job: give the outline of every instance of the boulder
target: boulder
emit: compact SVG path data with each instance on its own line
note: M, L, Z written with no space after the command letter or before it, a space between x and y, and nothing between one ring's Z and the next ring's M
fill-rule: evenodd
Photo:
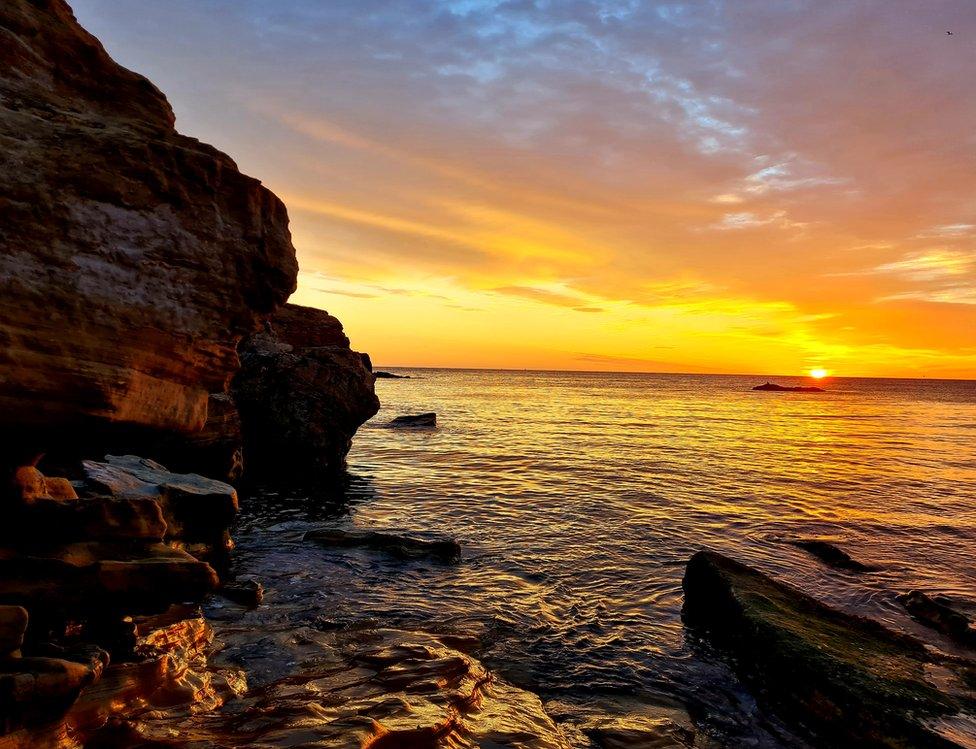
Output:
M18 652L21 648L28 623L28 615L27 610L19 606L6 606L0 605L0 659L6 658Z
M358 548L382 552L401 559L429 559L450 564L459 562L461 558L461 545L453 539L428 540L408 536L371 531L328 529L307 531L303 538L333 548Z
M149 452L174 471L182 473L193 473L233 483L238 481L244 473L243 442L240 414L230 393L215 393L210 396L206 423L203 429L190 435L167 436L151 447Z
M933 653L917 640L892 632L874 621L833 610L795 589L713 551L695 553L687 566L683 582L685 597L683 616L688 626L727 653L736 672L755 693L758 699L811 739L815 745L881 747L892 749L965 746L952 738L952 719L976 708L976 695L966 663Z
M401 375L385 371L374 371L374 377L377 379L409 379L412 378L408 375Z
M288 304L272 317L267 329L243 342L240 349L241 369L233 380L231 391L240 414L246 468L249 472L280 477L289 471L293 476L334 471L342 468L356 430L377 412L379 405L374 389L374 378L364 365L362 357L351 349L338 320L321 310Z
M264 589L260 582L253 580L240 580L238 581L230 582L223 585L220 590L221 595L231 601L249 609L257 608L263 602L264 594Z
M97 40L79 26L65 0L6 0L0 7L0 293L0 452L11 467L57 445L90 447L108 435L128 434L135 429L193 431L204 426L209 393L223 390L238 364L236 343L287 298L296 286L297 266L284 205L257 180L240 173L230 157L192 138L177 134L169 102L148 80L114 63Z
M12 544L35 543L42 539L45 544L73 541L123 539L163 540L167 527L159 503L151 498L87 497L71 501L41 498L26 506L13 508L3 514L3 523L0 527L0 543Z
M437 423L436 413L429 412L415 415L404 415L396 417L388 424L389 427L398 428L429 428L436 427Z
M234 521L238 510L238 498L236 490L230 485L194 474L175 474L154 461L130 455L122 456L108 455L105 462L83 461L83 466L88 484L96 491L124 499L152 499L160 505L167 525L167 537L193 541L210 542L221 538Z

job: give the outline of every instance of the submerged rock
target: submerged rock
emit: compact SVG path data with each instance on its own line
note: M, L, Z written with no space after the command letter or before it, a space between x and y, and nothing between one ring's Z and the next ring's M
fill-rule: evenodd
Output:
M98 41L79 26L65 0L7 0L0 5L0 257L0 452L15 465L55 445L89 448L109 432L115 437L138 429L190 431L204 426L209 393L222 390L237 366L236 342L286 299L296 286L297 266L284 205L257 180L241 174L228 155L175 131L173 111L162 93L146 79L114 63Z
M914 590L906 594L899 595L898 600L915 620L945 635L959 643L971 647L976 647L976 627L968 615L957 608L952 600L945 596L939 595L931 596L921 591Z
M290 653L291 673L242 697L236 709L213 715L202 721L156 712L132 722L128 745L149 745L177 736L186 744L203 749L232 746L304 746L384 749L450 747L454 749L481 749L485 747L520 747L524 749L569 749L569 745L536 696L511 685L488 671L477 659L453 649L433 634L392 630L327 634L310 630L281 633L282 639L301 651Z
M396 417L387 425L396 428L422 428L437 427L437 421L436 413L430 412L414 415L404 415Z
M364 364L362 356L352 350L338 320L322 310L288 304L270 319L268 329L244 341L240 347L241 369L234 378L231 391L240 414L246 470L263 475L272 475L278 479L289 473L295 478L312 473L331 472L342 468L356 430L377 412L379 405L374 389L374 378Z
M876 571L877 567L867 565L853 558L849 554L830 542L818 539L802 539L788 540L791 545L799 547L829 566L838 569L861 572Z
M932 653L916 640L889 631L876 622L832 610L807 595L717 553L702 550L689 560L683 582L685 622L729 654L736 672L753 689L759 699L821 745L908 748L965 746L953 740L948 730L940 731L939 722L976 708L976 697L965 664Z
M447 563L458 563L461 558L461 545L453 539L441 540L429 540L400 535L369 531L324 529L305 532L304 539L335 548L360 548L384 552L402 559L428 558Z
M777 392L799 392L816 393L825 392L824 389L814 386L784 386L768 382L762 385L756 386L751 389L754 391Z

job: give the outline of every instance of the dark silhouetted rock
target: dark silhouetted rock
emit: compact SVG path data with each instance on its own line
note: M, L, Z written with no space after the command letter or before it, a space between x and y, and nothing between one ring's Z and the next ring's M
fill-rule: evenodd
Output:
M351 350L338 320L321 310L288 304L272 317L267 331L254 335L241 345L241 369L232 383L232 394L240 413L246 470L265 476L279 477L288 473L303 475L313 472L331 472L342 468L356 430L377 412L379 405L374 389L374 379L358 353Z
M916 640L889 631L876 622L832 610L807 595L717 553L702 550L689 560L683 582L685 601L683 613L686 624L729 654L733 667L760 700L795 727L809 734L817 746L857 746L895 749L965 746L936 731L939 718L950 720L962 710L972 710L976 698L964 664L934 654Z
M15 465L56 444L76 445L80 433L91 447L104 429L115 434L134 428L191 431L204 426L209 393L223 390L238 365L236 343L287 298L296 286L297 266L284 205L257 180L240 173L230 157L174 130L174 115L164 96L146 79L115 64L98 41L79 26L64 0L7 0L0 5L0 289L0 434L4 459Z
M27 610L19 606L0 605L0 658L9 657L21 648L28 623L28 615Z
M389 372L383 371L374 371L375 378L380 379L410 379L410 376L406 375L401 375Z
M916 590L898 596L899 601L914 619L960 643L972 647L976 647L976 630L970 618L962 611L955 607L954 602L946 596L938 595L931 596L921 591Z
M383 552L402 559L428 558L447 563L458 563L461 558L461 548L459 543L453 539L441 540L429 540L399 535L371 531L325 529L308 531L303 538L334 548L358 548Z
M838 569L860 572L876 571L877 567L867 565L853 558L849 554L830 542L817 539L795 539L787 542L793 545L803 549L829 566Z
M241 478L244 471L243 440L240 416L237 407L229 393L215 393L210 396L206 423L201 431L186 435L166 436L148 448L153 455L175 472L196 474L233 483Z
M765 384L753 387L752 391L777 392L799 392L816 393L825 392L824 389L813 386L784 386L767 382Z
M437 418L435 413L425 413L414 415L404 415L396 417L387 425L394 428L427 428L436 427L437 423Z

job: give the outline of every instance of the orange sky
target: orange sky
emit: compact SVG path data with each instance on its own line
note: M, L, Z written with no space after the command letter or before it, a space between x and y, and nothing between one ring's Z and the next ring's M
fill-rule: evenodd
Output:
M801 373L818 366L840 375L976 377L976 96L976 5L969 0L762 1L640 2L633 0L469 0L354 2L223 0L75 0L77 15L121 62L148 75L171 97L181 130L222 147L287 201L303 272L295 301L325 308L341 317L354 344L383 366L404 365L714 372Z

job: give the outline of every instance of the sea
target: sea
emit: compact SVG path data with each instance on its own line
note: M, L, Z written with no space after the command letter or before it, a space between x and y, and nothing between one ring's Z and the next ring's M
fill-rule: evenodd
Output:
M301 600L290 612L296 627L382 627L479 633L478 658L502 679L537 694L574 745L590 747L583 727L594 713L628 715L656 709L680 711L713 746L787 747L803 743L757 705L721 657L687 631L681 619L683 566L698 549L713 548L803 590L832 607L873 618L951 651L953 646L908 618L895 596L914 589L945 594L967 605L976 600L976 381L827 378L822 393L768 393L750 389L768 379L788 386L811 382L792 377L423 369L391 369L406 378L376 380L382 409L355 437L343 481L300 491L260 490L242 498L242 520L236 532L238 570L263 582L270 600ZM425 538L452 538L461 543L462 561L455 565L393 559L363 550L338 550L300 541L303 531L317 528L366 529ZM787 541L801 537L829 540L877 571L866 574L833 569ZM397 430L388 424L397 415L437 412L437 428Z

